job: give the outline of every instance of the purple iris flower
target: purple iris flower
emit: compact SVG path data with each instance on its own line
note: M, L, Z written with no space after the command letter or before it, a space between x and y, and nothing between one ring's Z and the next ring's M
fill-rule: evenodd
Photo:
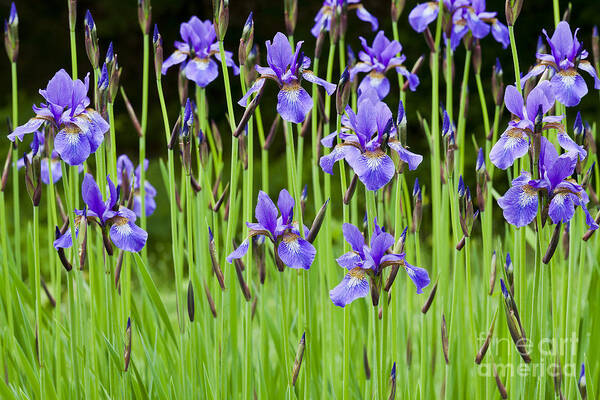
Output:
M416 169L424 157L407 150L397 138L391 112L386 104L380 101L375 90L368 86L360 93L356 115L350 107L346 106L346 115L342 117L342 127L339 133L336 131L322 139L321 143L327 147L332 147L336 136L339 136L340 143L336 145L331 153L320 158L319 164L326 173L333 174L333 167L336 162L345 159L369 191L375 191L386 185L392 178L395 172L394 162L385 152L387 147L397 152L400 159L408 164L410 170ZM398 122L403 121L404 117L403 108L400 107Z
M343 223L343 232L346 242L350 244L352 251L344 254L336 260L341 267L348 270L340 284L330 291L330 298L335 305L343 307L357 299L368 296L370 286L368 279L379 275L384 268L391 265L400 265L404 268L415 285L418 293L422 293L423 289L431 282L428 273L425 269L413 266L406 262L404 252L398 254L386 253L394 244L394 237L382 229L375 219L375 228L371 237L370 246L366 245L364 236L357 227L349 223Z
M482 39L491 32L495 40L502 44L503 48L507 48L510 43L508 28L496 18L497 13L485 11L486 4L484 0L444 0L445 14L451 16L447 22L451 24L450 31L450 43L453 51L460 43L461 39L470 31L476 39ZM436 21L439 11L439 4L436 0L419 4L409 13L409 22L413 29L418 32L423 32L431 22ZM444 29L445 37L448 29Z
M56 151L52 151L52 157L43 156L44 150L45 135L43 131L34 131L34 138L30 145L31 151L27 153L21 158L17 160L17 168L20 169L25 166L25 157L31 163L34 156L41 156L41 161L40 165L41 173L41 181L46 185L50 184L50 168L51 170L53 183L57 183L62 177L62 169L60 165L60 159L58 154ZM83 165L79 165L79 173L83 172Z
M295 123L302 123L313 105L313 100L306 90L301 87L302 78L324 87L329 96L336 90L336 85L319 78L311 72L307 70L310 66L311 62L310 58L304 56L301 52L302 41L297 42L295 54L286 36L278 31L271 44L271 40L266 42L268 67L255 66L256 70L260 75L254 84L237 103L245 108L247 100L251 94L260 90L264 84L266 79L272 79L279 85L280 89L278 96L277 111L284 120Z
M117 158L117 179L118 185L122 187L124 183L124 177L128 178L126 181L130 186L133 182L133 210L137 217L141 217L141 205L140 178L141 170L139 165L134 169L134 165L127 155L123 154ZM148 216L152 215L156 208L155 197L157 193L156 189L146 180L144 184L145 188L145 215ZM149 163L147 159L144 162L144 169L146 172Z
M504 218L511 224L517 227L521 227L529 224L534 220L538 212L538 191L546 195L549 202L548 209L548 215L555 224L561 222L565 223L570 221L574 214L576 206L580 206L586 216L586 222L591 229L599 228L589 213L586 206L589 201L588 196L583 188L573 180L569 178L574 172L577 161L577 152L568 152L559 156L555 148L546 138L541 136L541 144L539 166L541 179L532 179L531 174L525 171L512 181L510 189L498 201L499 206L503 209Z
M593 65L587 60L588 52L583 48L583 44L577 38L578 28L573 35L568 22L562 21L557 26L552 38L548 37L546 30L543 31L552 54L537 54L538 64L532 68L530 72L521 79L522 85L530 78L541 74L547 69L553 70L554 74L550 80L556 94L556 100L568 107L576 106L588 91L587 85L577 69L587 72L594 80L594 89L600 89L600 80Z
M109 227L109 234L110 238L116 247L123 250L133 252L140 252L146 244L148 233L135 224L136 218L136 214L131 210L117 204L118 196L118 191L111 179L107 175L107 195L104 202L100 190L92 175L86 174L83 181L81 191L83 199L88 209L83 210L74 210L79 218L85 216L89 220L95 222L103 228ZM71 233L68 229L62 236L57 239L54 243L55 248L68 248L72 246ZM74 225L78 225L76 220Z
M511 166L515 160L527 154L529 148L530 138L534 132L536 116L540 110L544 114L551 109L554 104L555 92L553 85L548 81L541 81L529 94L525 104L521 95L515 86L510 85L506 88L504 100L506 107L515 116L491 150L489 156L492 163L497 167L504 170ZM574 142L565 131L564 127L560 122L563 116L546 116L542 118L543 130L552 129L558 129L557 139L561 147L568 151L576 151L582 159L586 157L586 151Z
M175 41L176 50L165 60L162 66L162 74L164 75L171 66L183 63L183 71L188 79L194 81L199 87L205 87L210 83L217 78L219 70L217 63L212 59L213 55L218 61L222 62L219 50L219 45L216 41L216 35L212 20L201 21L197 16L192 16L189 21L181 24L180 29L180 34L183 41ZM232 67L235 75L239 75L239 67L234 63L231 51L225 51L225 62L227 66Z
M338 9L342 7L345 0L324 0L321 8L314 19L315 24L311 30L312 36L317 37L321 30L330 31L332 19ZM346 0L348 5L348 9L355 9L357 17L362 21L370 23L373 31L377 30L378 26L378 19L368 12L361 3L361 0Z
M104 138L104 134L108 131L109 125L98 112L88 107L91 101L87 96L89 85L89 73L85 78L83 82L78 79L73 81L65 69L60 69L49 82L46 89L38 91L48 103L43 103L38 107L34 105L33 110L37 115L23 125L19 126L7 137L14 142L17 138L22 142L24 134L35 132L46 122L52 125L57 132L54 142L54 149L68 165L80 165L93 153L97 150Z
M415 91L419 84L419 79L417 75L410 72L403 64L406 59L405 55L401 54L397 56L402 50L402 45L396 40L390 41L385 35L383 31L379 31L375 38L371 48L367 43L366 39L359 37L364 49L358 54L360 61L350 71L350 79L353 80L359 72L363 72L367 74L360 83L359 89L363 89L367 85L373 87L381 99L385 98L389 92L390 88L389 80L384 76L388 71L394 69L408 79L410 90Z
M270 239L274 245L276 257L290 268L299 269L309 269L315 258L316 251L312 244L302 238L297 227L293 222L293 209L295 202L287 190L283 188L280 192L276 207L266 192L260 191L255 211L255 216L257 223L246 223L249 230L249 236L226 258L230 264L235 259L242 258L247 252L250 238L261 235ZM304 232L308 234L308 228L304 227Z

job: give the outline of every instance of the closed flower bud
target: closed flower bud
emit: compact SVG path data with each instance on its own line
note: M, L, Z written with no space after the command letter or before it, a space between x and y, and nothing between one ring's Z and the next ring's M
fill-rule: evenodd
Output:
M502 67L498 58L497 57L496 63L492 71L492 93L494 100L496 106L499 106L503 104L504 91L503 76L503 71Z
M430 308L435 298L437 292L439 277L439 275L434 285L432 288L427 300L423 306L422 305L421 312L424 314L426 314Z
M217 312L216 307L209 288L205 280L204 283L205 294L207 298L211 312L214 318L218 317L217 316Z
M299 343L294 363L292 374L292 386L295 386L299 373L302 364L305 347L306 346L305 339L305 333L303 333Z
M188 284L187 297L187 305L188 315L190 322L193 322L195 317L195 312L194 293L193 284L191 280L190 280Z
M39 206L42 190L40 157L36 155L32 159L30 163L28 156L23 157L25 165L25 180L27 192L32 202L34 207Z
M151 18L151 9L150 0L138 0L138 22L141 30L144 35L150 34Z
M18 57L19 48L19 44L18 25L19 20L15 4L11 2L11 8L9 18L4 25L4 36L5 46L6 52L8 57L11 62L16 62Z
M390 389L389 393L388 400L392 400L395 399L396 389L396 364L394 361L390 376L390 381L389 379L390 385Z
M86 52L89 60L94 70L96 70L99 66L99 60L100 56L98 44L98 40L96 26L91 14L91 13L88 9L85 15L84 22L85 44Z
M586 400L587 398L586 375L585 377L585 364L583 363L582 362L581 369L578 381L578 386L579 390L582 400Z
M482 56L481 51L481 47L479 41L477 41L477 42L473 49L473 64L474 72L478 75L480 74L481 70Z
M400 16L404 8L405 4L405 0L392 0L391 3L391 15L392 21L397 22L398 22Z
M324 220L326 213L327 207L329 202L329 198L321 207L318 212L305 239L310 243L313 243L317 236Z
M223 41L225 35L228 27L229 17L229 0L212 0L213 8L213 22L215 30L219 41Z
M420 186L417 178L415 178L415 182L413 188L413 194L412 192L414 205L413 214L413 224L412 231L413 233L419 231L420 226L422 218L422 195Z
M506 277L510 290L511 294L514 293L514 268L510 255L511 254L507 252L506 261L504 266L505 270Z
M562 224L563 223L559 221L554 230L549 243L545 254L542 260L543 264L548 264L553 256L557 247L560 237L560 233Z
M225 286L224 277L218 261L218 257L212 231L209 226L208 230L209 232L209 249L213 270L220 286L222 290L225 290Z
M238 57L240 65L244 65L249 54L253 46L254 28L253 14L251 11L245 23L240 40L238 51Z
M491 260L491 266L490 279L489 286L490 286L489 290L489 294L490 296L493 294L495 286L497 270L496 266L497 266L496 260L497 261L496 251L494 251Z
M493 319L489 330L485 340L481 347L479 349L475 359L475 363L479 365L483 359L489 347L493 333L497 312L496 312Z
M77 17L77 0L68 0L68 10L69 30L74 31L75 29Z
M343 72L337 87L336 94L336 110L339 115L343 115L348 104L351 92L351 84L349 71L347 66Z
M500 377L497 371L496 366L497 365L493 364L493 370L496 383L500 394L502 399L508 399L508 394L506 389L503 383L502 382Z
M161 73L163 62L163 43L162 36L159 31L156 23L154 27L153 37L154 59L155 71L157 79L161 79L162 74Z
M353 174L353 176L349 186L348 187L344 195L343 199L343 203L346 205L350 204L350 202L354 194L355 190L357 186L358 179L358 175L357 174Z
M446 315L442 314L441 331L441 336L443 353L446 365L450 364L449 363L448 344L447 328L446 323L445 316Z
M10 168L12 164L11 162L12 158L13 147L14 146L10 145L7 154L6 158L2 172L0 187L0 191L4 192L5 189L8 181L8 179Z

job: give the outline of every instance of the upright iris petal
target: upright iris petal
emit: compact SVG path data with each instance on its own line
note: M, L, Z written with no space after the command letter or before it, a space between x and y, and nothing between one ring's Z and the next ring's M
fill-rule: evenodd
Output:
M335 13L339 11L343 5L343 1L347 1L347 6L349 10L354 9L358 18L362 21L370 23L373 31L377 30L378 26L377 18L368 12L361 3L361 0L324 0L322 6L318 12L314 19L315 23L311 30L311 32L314 37L318 37L319 33L323 30L330 31L331 27L331 22L335 15Z
M180 29L180 34L183 41L175 41L176 50L166 59L162 65L162 74L166 74L167 70L174 65L183 64L183 71L188 80L194 81L199 87L205 87L218 77L219 68L214 59L232 68L235 76L239 74L239 69L233 60L233 53L225 50L225 60L222 61L219 50L219 45L216 41L216 34L214 28L213 22L209 20L201 21L197 16L192 16L189 21L181 24Z

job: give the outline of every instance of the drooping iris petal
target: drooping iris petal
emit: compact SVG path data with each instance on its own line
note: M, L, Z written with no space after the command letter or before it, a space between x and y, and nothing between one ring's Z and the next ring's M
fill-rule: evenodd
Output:
M147 232L133 223L130 218L133 212L125 209L118 212L117 216L113 217L113 223L109 231L110 237L115 246L124 251L137 252L142 250L146 243L148 235Z
M551 78L551 82L555 89L556 96L556 100L568 107L572 107L578 105L582 98L587 94L588 90L587 86L583 78L578 74L574 68L566 70L562 70L557 73Z
M34 132L40 128L40 126L47 120L35 117L30 119L27 123L16 128L12 133L8 135L8 139L13 142L18 138L21 142L23 139L24 134L25 134Z
M517 227L525 226L532 222L536 217L538 209L538 197L537 190L528 184L530 177L528 173L523 173L520 177L513 180L512 186L498 201L499 206L503 209L503 214L506 220L511 224Z
M241 106L246 107L247 103L248 100L253 93L257 92L263 87L265 83L265 79L264 78L260 78L255 81L255 82L247 91L245 95L237 102Z
M313 101L309 94L298 84L294 84L290 85L284 85L278 94L277 111L286 122L299 123L303 122L306 116L313 106Z
M566 132L559 132L557 135L558 142L561 147L565 150L569 152L573 152L579 155L580 159L582 160L586 158L587 154L586 150L581 146L576 143Z
M596 89L600 89L600 80L598 77L596 70L592 64L589 61L585 60L581 60L578 65L578 68L587 72L594 80L594 88Z
M302 75L304 79L312 83L315 83L325 88L326 92L328 95L332 95L335 91L336 89L336 85L329 82L323 79L318 77L313 73L309 71L305 71Z
M226 261L231 264L233 260L242 258L247 252L249 247L249 240L245 239L233 252L226 257Z
M195 82L199 87L206 87L211 82L217 78L218 74L218 67L215 61L209 58L200 58L196 57L188 62L184 68L184 72L187 78Z
M553 223L566 222L570 221L574 215L575 209L575 205L572 197L577 196L567 191L563 192L562 191L555 194L550 202L548 211L548 215L551 219Z
M430 279L427 270L422 268L410 265L408 262L404 261L404 267L410 279L412 280L416 287L418 295L422 293L424 288L429 285Z
M330 154L320 157L319 164L323 171L333 176L333 167L335 163L343 159L349 155L354 154L360 154L360 150L353 146L347 145L338 145L332 150Z
M91 150L89 139L76 125L67 125L56 135L54 145L57 152L66 163L70 165L80 165L89 157Z
M529 147L529 141L527 136L521 129L509 127L501 136L494 146L492 148L489 156L492 163L497 167L504 170L512 166L515 160L527 154Z
M388 94L390 90L390 83L383 73L372 71L364 77L359 86L359 89L364 90L365 86L369 86L375 89L378 95L379 99L385 98Z
M298 269L309 269L316 255L316 249L308 242L295 233L287 232L289 233L284 234L283 238L278 247L278 255L285 265L291 268Z
M414 30L420 33L424 31L430 23L434 21L437 17L439 9L438 8L438 2L428 2L417 5L410 13L408 18L411 26Z
M423 159L423 156L409 151L401 145L399 141L393 140L388 141L388 146L398 153L398 155L401 160L408 164L410 171L415 170L419 166Z
M354 268L347 273L340 284L330 291L330 298L334 304L340 307L344 307L348 304L359 298L366 297L369 292L369 283L367 277L366 271L360 268Z
M375 17L366 10L362 4L359 4L356 9L356 14L358 18L362 21L370 23L372 31L374 31L378 29L378 21L376 17Z
M57 250L60 248L68 248L72 247L72 239L71 232L70 228L65 231L66 232L56 239L53 243L55 250Z
M357 154L352 154L346 159L349 164L368 190L376 191L386 185L390 181L394 174L395 170L394 164L389 156L379 149Z
M161 72L164 76L168 70L171 66L176 65L181 63L187 59L188 55L179 50L175 50L162 64Z

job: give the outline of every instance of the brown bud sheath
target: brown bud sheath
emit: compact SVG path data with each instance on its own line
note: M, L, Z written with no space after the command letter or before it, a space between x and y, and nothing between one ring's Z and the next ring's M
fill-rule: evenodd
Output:
M104 246L106 251L109 256L113 256L113 250L112 243L110 239L106 228L101 228L103 241Z
M194 178L193 174L190 174L190 180L192 189L197 193L201 191L202 190L201 186L198 181Z
M123 261L124 255L124 251L120 250L118 255L117 260L115 271L115 287L119 287L120 276L122 268Z
M195 312L194 292L193 288L193 284L191 280L190 280L188 284L187 297L187 303L188 315L190 322L194 322Z
M366 380L370 380L371 374L371 370L369 365L368 352L366 346L364 346L363 351L363 363L365 374L365 376Z
M497 311L496 311L486 338L486 339L480 349L479 349L475 359L475 363L479 365L487 352L488 349L490 344L494 329L495 322L497 314Z
M56 307L56 301L49 290L45 281L42 277L41 279L41 285L45 293L48 298L49 302L51 303L52 307Z
M251 101L246 108L244 113L233 134L234 137L239 137L240 134L245 130L249 120L250 120L259 104L261 98L264 91L265 85L263 85L260 89L256 95Z
M353 174L353 176L349 186L348 187L344 195L343 202L346 206L349 204L352 198L356 188L358 180L358 176L357 174Z
M501 380L498 374L495 364L493 364L493 369L494 375L497 385L499 391L502 399L506 399L508 398L508 394L506 389Z
M214 213L215 212L218 212L226 197L229 187L229 183L228 183L223 191L223 192L215 204L212 209Z
M204 283L205 294L207 298L211 312L214 318L218 317L217 316L217 313L214 301L211 294L207 284L205 280Z
M431 291L427 300L423 306L421 310L423 314L427 313L434 300L437 290L438 287L439 275Z
M10 169L12 156L13 147L12 144L9 148L3 169L1 180L0 189L0 191L4 192L7 182Z
M234 262L236 273L240 286L243 295L246 300L246 301L250 301L252 297L248 286L244 278L243 273L243 264L241 260L242 259L235 259ZM234 243L234 248L237 248L235 241Z
M300 340L297 351L292 373L292 386L295 386L299 373L302 364L305 347L305 334L304 332Z
M491 267L490 280L489 284L490 286L489 293L490 297L493 294L495 286L496 278L496 263L497 259L496 252L494 251L492 256L491 263Z
M556 226L551 237L551 239L549 243L545 254L542 260L543 264L548 264L553 256L557 247L559 241L562 224L560 221Z
M209 238L210 236L209 245L209 249L213 271L217 279L222 290L226 290L225 289L224 277L220 266L218 261L218 257L211 229L209 227Z
M384 286L384 290L385 292L389 292L399 270L400 266L399 264L393 264L389 275Z
M143 134L140 123L132 106L123 88L121 86L120 91L123 99L126 106L127 111L131 121L139 137L143 137Z
M278 131L279 126L281 119L280 115L278 114L277 114L271 126L263 147L264 150L269 150L270 147L273 142Z
M447 366L449 364L448 349L448 342L447 329L446 322L444 314L442 314L441 332L442 346L444 357Z

